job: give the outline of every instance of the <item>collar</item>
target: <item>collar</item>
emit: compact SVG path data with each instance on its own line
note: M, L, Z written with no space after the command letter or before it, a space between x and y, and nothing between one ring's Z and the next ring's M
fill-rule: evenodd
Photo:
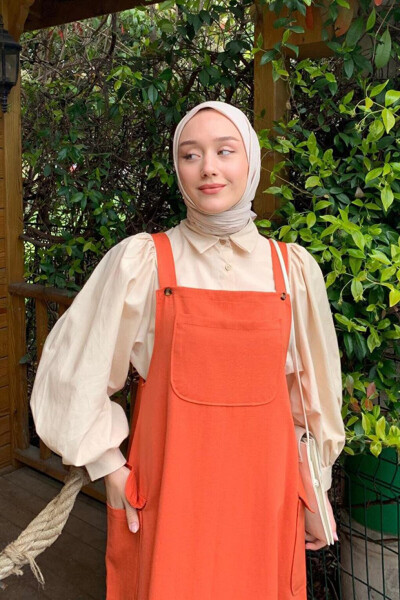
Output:
M228 239L241 249L249 253L253 251L257 243L259 234L256 226L251 218L250 218L247 224L239 231L228 235L220 236L209 234L196 230L195 226L189 224L187 219L183 219L179 224L181 231L185 237L197 251L201 254L219 242L220 238Z

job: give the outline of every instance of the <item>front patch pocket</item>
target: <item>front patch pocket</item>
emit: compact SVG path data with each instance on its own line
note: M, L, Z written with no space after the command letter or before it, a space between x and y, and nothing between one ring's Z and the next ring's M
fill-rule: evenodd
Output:
M268 403L275 398L284 362L282 355L282 333L280 320L260 321L237 321L181 315L175 320L171 361L171 383L175 394L184 400L200 404L223 406L237 406L260 405Z

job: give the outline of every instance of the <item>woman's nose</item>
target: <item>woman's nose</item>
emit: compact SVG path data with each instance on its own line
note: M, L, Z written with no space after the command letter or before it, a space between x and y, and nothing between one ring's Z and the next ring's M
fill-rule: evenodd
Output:
M215 163L212 159L211 157L204 157L201 172L202 176L205 177L213 175L216 175L217 171L217 169Z

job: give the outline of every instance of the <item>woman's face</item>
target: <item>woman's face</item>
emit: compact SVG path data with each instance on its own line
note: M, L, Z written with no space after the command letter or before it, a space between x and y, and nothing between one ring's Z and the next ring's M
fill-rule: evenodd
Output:
M209 214L216 214L227 210L239 202L246 188L248 171L248 161L242 138L238 130L231 120L213 109L199 111L189 120L183 129L179 140L178 157L178 169L181 182L186 192L198 208Z

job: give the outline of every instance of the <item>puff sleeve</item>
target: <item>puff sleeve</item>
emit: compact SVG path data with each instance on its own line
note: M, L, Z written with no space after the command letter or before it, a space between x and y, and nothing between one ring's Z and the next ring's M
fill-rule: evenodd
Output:
M129 432L127 419L121 406L109 399L111 395L123 388L127 377L130 361L134 363L135 349L140 343L150 326L153 297L157 282L157 273L155 249L150 234L142 233L125 239L106 253L68 309L56 323L46 339L37 372L31 396L31 406L37 433L46 445L62 457L63 463L86 467L92 481L117 469L126 462L118 447Z
M288 243L289 261L289 276L291 288L298 362L301 382L309 427L316 440L321 456L324 489L328 490L331 485L331 467L342 450L345 442L344 424L341 416L342 394L341 369L339 349L333 320L322 271L313 256L303 247L294 243ZM298 385L294 372L293 361L289 358L286 365L286 372L293 416L295 424L304 426L304 419Z

